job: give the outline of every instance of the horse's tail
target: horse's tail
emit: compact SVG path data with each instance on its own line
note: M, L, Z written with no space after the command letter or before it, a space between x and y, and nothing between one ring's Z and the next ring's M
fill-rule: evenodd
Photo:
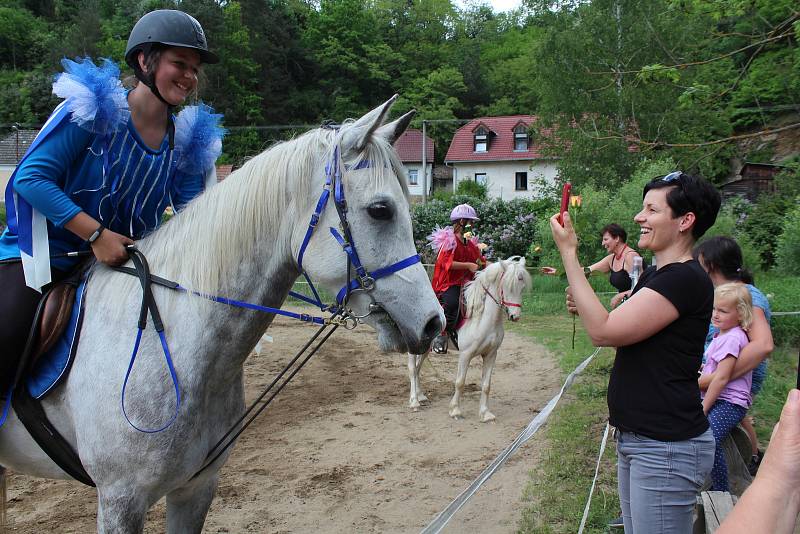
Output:
M6 508L7 504L7 487L6 468L0 465L0 534L5 534L6 530L7 516L7 512Z

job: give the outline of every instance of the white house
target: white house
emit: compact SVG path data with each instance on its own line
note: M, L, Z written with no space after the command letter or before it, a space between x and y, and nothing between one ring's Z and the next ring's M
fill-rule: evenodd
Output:
M554 185L558 174L556 160L544 155L541 147L532 143L528 132L538 119L534 115L515 115L474 119L456 131L445 158L445 165L453 167L453 188L457 188L459 181L472 180L487 184L489 197L507 200L520 197L531 198L537 196L536 182L543 181Z
M422 148L422 134L421 130L415 129L408 129L395 141L394 146L405 168L408 180L409 191L412 197L421 197L423 193ZM432 188L432 174L434 155L434 142L430 137L426 137L426 166L428 193L430 195Z

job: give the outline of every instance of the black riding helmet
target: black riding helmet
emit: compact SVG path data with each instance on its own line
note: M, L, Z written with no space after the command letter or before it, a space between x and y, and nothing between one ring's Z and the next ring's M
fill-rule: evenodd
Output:
M181 47L195 49L199 54L202 62L208 64L218 63L219 59L217 55L209 51L204 31L199 22L194 18L186 13L176 10L156 10L146 14L136 23L131 32L127 44L125 55L126 62L133 70L136 77L149 88L163 102L169 105L160 94L155 85L154 73L146 74L139 68L138 53L143 51L146 58L154 45Z

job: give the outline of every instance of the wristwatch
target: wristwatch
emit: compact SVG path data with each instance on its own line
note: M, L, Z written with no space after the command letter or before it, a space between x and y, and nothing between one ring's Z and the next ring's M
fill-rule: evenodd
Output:
M584 275L588 278L592 272L590 267L586 266L587 267L583 267L583 271Z
M95 242L106 228L102 225L100 225L91 235L87 240L88 243L91 244Z

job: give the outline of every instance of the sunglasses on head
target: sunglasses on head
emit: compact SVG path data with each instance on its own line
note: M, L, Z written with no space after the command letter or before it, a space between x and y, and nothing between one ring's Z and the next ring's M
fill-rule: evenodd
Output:
M677 181L680 183L680 179L683 175L684 174L680 171L674 171L660 178L660 182L661 181L669 183Z

